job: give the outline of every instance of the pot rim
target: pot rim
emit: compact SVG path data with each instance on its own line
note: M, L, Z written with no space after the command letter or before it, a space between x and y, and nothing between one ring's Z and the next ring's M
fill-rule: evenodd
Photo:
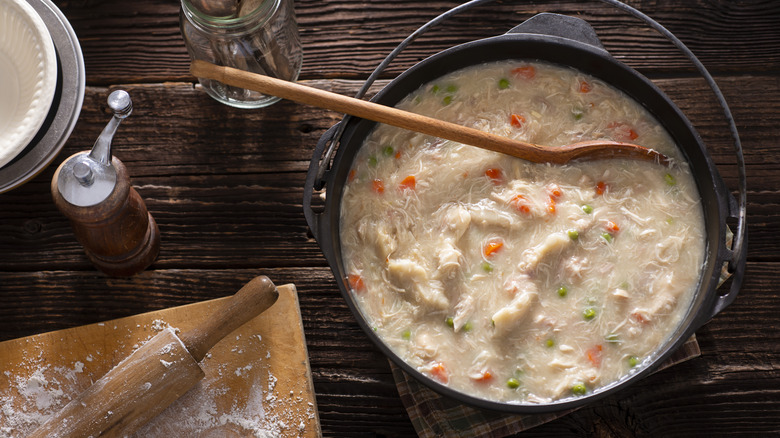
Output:
M712 191L717 219L705 214L708 244L696 295L681 323L666 341L634 371L581 397L571 397L540 404L525 404L487 400L453 389L434 380L417 370L402 359L372 330L350 293L341 257L340 239L332 235L335 225L335 235L339 233L338 226L344 177L359 146L348 147L353 136L359 130L358 138L363 139L362 132L369 133L375 123L355 118L343 122L344 136L331 168L325 176L326 185L331 193L326 199L325 212L317 217L305 209L309 223L338 282L340 291L348 306L363 330L380 350L405 372L438 393L476 407L496 411L514 413L544 413L576 408L613 394L652 373L698 329L734 299L741 284L741 272L736 277L728 294L718 295L717 289L721 266L728 261L730 254L725 242L726 218L736 218L733 198L726 188L704 145L690 122L665 94L646 78L615 59L600 46L555 35L511 32L506 34L470 42L449 48L429 57L405 71L375 95L372 101L393 105L422 84L417 82L414 76L423 75L434 64L457 64L452 58L466 58L462 53L488 46L523 43L537 46L547 53L550 47L564 47L583 55L585 62L607 63L630 78L645 93L653 93L655 99L661 99L671 112L663 116L648 108L667 129L671 119L683 124L693 145L685 147L675 135L679 127L672 134L692 167L699 169L699 177L694 176L701 196L703 187ZM339 123L326 132L315 151L312 167L338 126ZM613 82L579 65L574 68L597 77L614 86ZM647 107L646 103L631 90L615 86ZM314 182L314 173L311 167L306 183L309 190ZM571 66L545 57L540 57L542 61ZM526 55L500 59L529 59ZM425 83L435 80L436 76L426 77ZM693 164L692 157L702 161ZM471 66L485 61L470 62Z

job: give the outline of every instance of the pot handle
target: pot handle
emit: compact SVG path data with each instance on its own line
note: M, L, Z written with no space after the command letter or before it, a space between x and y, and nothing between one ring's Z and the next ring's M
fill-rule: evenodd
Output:
M745 229L741 245L736 240L738 236L730 235L722 250L722 254L719 258L725 261L725 265L722 270L720 284L731 278L731 283L728 289L724 292L719 294L713 306L708 319L704 320L705 322L711 319L732 303L736 298L743 281L746 265L747 243L747 232ZM730 193L727 198L729 203L729 218L733 220L739 220L740 215L744 215L744 206L737 202ZM727 247L731 242L731 248Z
M343 121L334 125L323 134L316 145L306 178L304 188L303 205L304 215L311 232L319 243L319 219L323 213L316 213L312 207L312 198L314 190L321 190L324 185L324 175L329 165L329 156L323 157L323 153L327 145L332 142L335 134L339 127Z
M579 18L570 16L552 13L540 13L535 15L508 31L507 34L515 34L519 33L530 34L539 34L549 36L555 36L583 43L594 47L608 53L601 42L593 28L585 21Z

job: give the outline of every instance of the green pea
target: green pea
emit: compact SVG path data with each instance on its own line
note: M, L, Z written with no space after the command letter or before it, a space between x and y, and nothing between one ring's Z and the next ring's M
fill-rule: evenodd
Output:
M562 285L557 289L557 293L560 297L564 297L566 296L568 292L568 288L567 287Z
M628 358L628 362L629 366L633 368L634 367L638 364L639 358L636 356L633 355Z
M432 89L431 87L431 92L435 94L439 92L440 91L440 87L437 85L433 85Z
M583 118L584 112L581 108L573 108L572 111L572 115L575 120L579 120Z
M458 89L456 85L448 85L446 88L446 92L451 93L453 93L457 91Z
M407 340L408 340L411 338L411 334L410 330L404 330L406 331L402 332L402 336L401 334L402 339Z
M509 88L510 84L508 80L505 78L501 78L498 83L499 88L501 89L505 89Z
M567 233L569 238L574 241L578 240L579 234L580 233L576 230L575 230L571 229L573 230L568 230Z
M462 328L464 332L468 332L472 330L473 328L473 324L469 321L464 324Z
M383 150L383 154L386 156L392 156L394 151L394 149L390 146L386 146Z
M447 105L451 104L452 100L452 96L448 95L449 96L445 96L442 100L442 104L446 106Z
M514 389L518 388L520 385L520 381L517 379L513 377L507 380L507 387Z
M555 343L553 339L547 339L545 343L546 347L550 348L554 346L555 344Z
M577 383L572 386L571 390L574 395L581 396L586 394L587 392L587 388L584 383L579 382L581 383Z
M368 163L370 167L376 167L378 163L377 158L374 156L370 156L368 160Z
M669 173L667 173L666 175L665 173L664 179L667 185L671 186L675 186L677 182L676 181L675 177Z
M481 266L484 271L488 273L492 272L493 270L493 266L491 263L484 261L486 262L482 262Z
M586 204L581 207L584 213L588 214L592 213L593 209L590 205Z
M454 321L452 317L447 317L445 321L445 322L449 327L453 327L454 329Z
M605 232L601 234L601 237L609 243L612 243L613 241L613 236L610 234Z
M587 320L592 320L596 315L596 309L593 307L588 307L584 309L582 314L584 319Z

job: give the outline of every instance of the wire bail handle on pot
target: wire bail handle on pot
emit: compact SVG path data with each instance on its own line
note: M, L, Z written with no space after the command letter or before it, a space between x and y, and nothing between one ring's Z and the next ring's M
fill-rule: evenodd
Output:
M734 147L738 170L738 199L730 201L729 217L736 220L737 224L731 245L722 249L726 254L728 272L733 274L732 286L728 292L723 295L715 313L724 308L734 300L741 285L745 268L747 231L746 226L746 181L745 166L741 142L734 119L722 93L709 72L685 44L663 26L640 11L617 0L599 0L626 12L648 25L672 43L694 66L707 83L717 100L727 121ZM325 176L329 169L337 146L351 116L347 115L325 133L317 144L307 179L304 196L304 212L310 222L318 220L311 210L311 188L321 190L327 181ZM355 97L362 98L374 82L385 69L406 47L432 27L459 13L480 5L493 2L495 0L471 0L439 15L416 30L400 43L375 69L367 79ZM316 234L318 230L312 230Z
M51 184L52 195L59 210L69 219L78 240L82 244L87 255L94 265L107 274L114 276L128 276L144 270L153 262L159 251L159 231L157 225L140 196L132 186L124 164L112 155L112 141L120 123L132 113L133 106L129 94L123 90L117 90L108 95L107 104L113 114L90 151L79 152L66 159L56 171Z

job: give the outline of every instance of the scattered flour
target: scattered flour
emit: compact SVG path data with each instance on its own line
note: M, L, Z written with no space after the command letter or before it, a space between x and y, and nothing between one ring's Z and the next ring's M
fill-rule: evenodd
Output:
M49 417L70 401L70 394L76 374L83 373L83 366L82 362L76 362L73 368L57 367L53 369L49 366L33 366L29 368L32 373L28 375L16 375L6 372L10 384L6 390L0 393L0 437L5 438L16 437L18 433L26 434L41 424Z
M234 373L224 373L226 364L215 361L210 352L201 364L207 377L155 419L136 433L135 438L191 437L208 438L246 437L265 438L300 437L307 433L307 424L316 418L316 406L311 402L305 403L290 390L289 396L281 397L277 394L278 378L267 370L267 378L262 378L261 370L267 369L249 364L236 368ZM85 363L77 360L69 367L52 367L45 364L46 355L39 349L38 354L28 356L23 368L29 370L29 375L16 375L9 371L2 372L11 385L0 385L0 438L20 438L31 432L68 403L72 397L91 383ZM230 393L229 379L241 379L247 389L245 393ZM170 328L165 321L155 319L150 327L155 333ZM97 350L83 359L89 364L103 354ZM232 404L227 408L218 409L219 401L230 400ZM162 354L170 353L173 347L170 343L161 349ZM152 390L152 382L145 382L142 387L145 391ZM135 351L156 333L133 347ZM243 354L243 349L233 348L232 353ZM160 359L162 365L169 367L173 363ZM263 357L271 359L269 350ZM261 335L255 335L258 341L262 341ZM108 358L117 352L107 352Z
M154 420L136 433L135 438L180 436L210 438L238 437L275 438L303 436L307 430L307 424L316 417L314 404L310 402L304 404L302 397L295 400L300 405L305 405L306 409L284 409L291 404L286 400L282 403L277 402L278 398L274 391L279 380L269 371L266 379L247 380L248 393L244 394L230 394L228 387L212 379L203 380L191 391L186 394ZM226 413L218 410L218 399L226 395L234 400ZM246 374L252 369L251 364L236 371L243 370L239 377L250 379ZM208 377L210 367L215 366L205 361L202 365Z
M158 319L157 319L153 321L151 326L152 330L159 332L169 327L168 323L162 320Z
M251 370L253 365L249 364L243 367L240 367L236 369L235 374L236 376L240 376L244 373Z
M162 347L160 351L161 354L169 354L174 348L174 344L170 343Z

